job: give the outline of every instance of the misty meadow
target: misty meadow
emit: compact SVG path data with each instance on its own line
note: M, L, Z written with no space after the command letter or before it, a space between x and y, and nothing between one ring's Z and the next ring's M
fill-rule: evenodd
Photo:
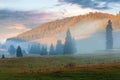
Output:
M106 0L107 1L99 0L47 0L41 1L33 0L35 1L29 0L19 0L21 1L13 0L1 0L0 3L0 80L58 80L120 80L120 8L119 10L120 4L119 0L114 1Z

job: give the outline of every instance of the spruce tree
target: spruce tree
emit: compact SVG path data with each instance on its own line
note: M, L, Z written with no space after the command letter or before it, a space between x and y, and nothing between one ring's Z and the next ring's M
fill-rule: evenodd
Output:
M48 47L42 46L41 51L41 55L48 55L47 48Z
M11 55L15 55L16 51L15 47L12 45L11 44L8 50L8 51L10 54Z
M49 55L55 55L55 50L53 44L51 44L50 48Z
M2 56L2 59L6 58L5 57L4 53Z
M66 34L65 42L64 47L64 54L74 54L75 52L75 44L74 40L71 35L69 28Z
M19 45L16 51L16 57L23 57L22 51L20 46Z
M29 50L29 53L32 54L40 54L41 52L40 48L40 44L38 43L34 43L36 44L32 44Z
M113 37L112 32L113 28L112 30L112 24L111 20L109 20L106 28L106 49L113 49Z
M61 40L58 40L56 46L56 54L59 55L63 54L63 45Z

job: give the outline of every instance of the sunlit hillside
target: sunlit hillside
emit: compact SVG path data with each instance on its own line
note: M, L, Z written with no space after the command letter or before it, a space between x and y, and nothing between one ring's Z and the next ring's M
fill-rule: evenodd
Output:
M65 37L65 33L68 28L72 29L71 30L72 35L77 39L85 38L98 31L103 30L106 28L107 22L110 18L112 20L113 24L113 28L114 30L118 30L120 28L119 24L120 26L120 14L116 15L109 14L105 13L95 12L97 13L91 13L83 15L71 17L60 20L58 20L51 22L47 23L37 27L38 28L33 28L32 30L25 32L17 36L17 38L21 38L26 40L33 41L42 42L50 44L51 43L55 43L56 39L60 39L64 41L63 38ZM48 39L50 40L48 43Z

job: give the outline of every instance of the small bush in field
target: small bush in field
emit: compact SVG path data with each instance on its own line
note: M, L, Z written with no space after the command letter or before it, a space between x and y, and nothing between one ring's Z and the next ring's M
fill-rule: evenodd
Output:
M64 66L66 67L70 67L71 68L76 66L76 64L74 63L69 63Z

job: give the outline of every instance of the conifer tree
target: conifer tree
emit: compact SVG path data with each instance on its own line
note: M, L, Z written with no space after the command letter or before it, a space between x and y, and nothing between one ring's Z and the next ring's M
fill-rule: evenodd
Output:
M48 47L42 46L41 51L41 55L48 55L47 48Z
M64 47L64 54L74 54L75 52L75 42L73 41L76 41L72 38L69 28L66 34L65 42Z
M106 49L113 49L113 37L112 32L113 28L112 30L112 24L111 20L109 20L106 28Z
M16 51L16 57L23 57L22 51L20 46L19 45Z
M12 45L11 44L9 48L8 49L8 53L9 51L10 55L15 55L16 51L15 47Z
M56 46L56 54L59 55L63 54L63 45L61 40L58 40Z
M55 49L52 43L50 47L49 55L55 55Z

